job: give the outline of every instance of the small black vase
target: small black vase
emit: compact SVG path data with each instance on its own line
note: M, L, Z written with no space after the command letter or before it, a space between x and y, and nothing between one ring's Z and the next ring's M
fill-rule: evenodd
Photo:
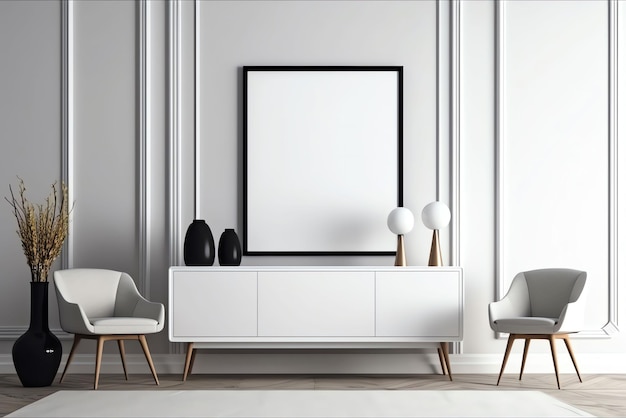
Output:
M221 266L239 266L241 262L241 247L239 239L234 229L225 229L225 231L221 234L218 247L218 259Z
M62 345L58 338L49 330L48 315L48 282L31 282L31 299L30 324L28 330L14 342L12 350L13 361L18 377L24 387L37 387L50 386L54 380L60 364L62 352Z
M184 243L184 261L187 266L209 266L213 265L215 257L215 246L213 236L211 230L204 220L195 219L189 226L186 233Z

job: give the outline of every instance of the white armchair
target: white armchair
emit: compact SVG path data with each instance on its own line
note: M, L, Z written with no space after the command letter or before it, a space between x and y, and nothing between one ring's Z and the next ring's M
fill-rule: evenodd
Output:
M586 281L586 272L569 269L541 269L518 273L513 280L507 294L500 301L489 303L489 319L491 328L497 332L509 333L506 349L497 384L499 384L515 339L524 339L525 343L519 379L521 380L531 339L547 339L550 343L558 388L560 389L555 343L555 339L562 339L569 353L580 381L582 382L574 356L568 335L583 330L585 303L583 292Z
M73 345L60 380L62 383L78 344L83 339L97 339L97 344L94 389L97 389L104 341L117 340L125 376L128 380L125 358L124 340L139 340L156 384L159 383L144 334L157 333L163 329L165 321L165 312L163 304L151 302L143 298L139 293L132 278L127 273L101 269L69 269L54 271L54 281L58 304L61 327L64 331L75 334Z

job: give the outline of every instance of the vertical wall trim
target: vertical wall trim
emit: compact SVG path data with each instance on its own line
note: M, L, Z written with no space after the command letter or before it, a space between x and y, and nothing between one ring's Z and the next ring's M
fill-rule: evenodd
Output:
M443 78L440 74L444 66L442 60L441 44L443 43L441 31L444 25L441 21L441 17L444 13L443 8L443 1L439 0L436 4L436 88L435 96L436 104L436 187L436 191L435 200L440 200L440 186L441 180L440 171L441 145L443 133L442 118L442 112L441 108L442 104L441 96L443 88L441 85Z
M198 92L199 86L200 62L199 58L200 36L200 27L199 23L200 4L200 0L195 0L194 3L194 85L194 170L194 219L199 219L200 214L199 205L199 183L200 175L199 171L200 165L199 161L200 155L199 149L200 145L199 139L200 137L200 95Z
M445 202L450 208L452 216L449 229L448 252L450 256L450 265L459 265L460 261L460 162L460 78L461 44L460 40L461 26L460 10L462 1L457 0L438 0L436 4L436 117L436 200Z
M169 0L168 9L168 55L169 69L168 79L169 88L168 92L169 158L169 265L179 265L180 251L179 239L180 235L181 191L181 115L180 111L181 95L180 82L181 54L181 26L180 22L181 16L181 4L179 0ZM169 343L169 350L170 354L180 354L182 350L182 343Z
M168 99L169 111L169 154L170 158L169 187L169 199L170 203L169 210L169 250L170 265L178 265L179 260L180 204L180 171L181 167L180 160L180 79L179 75L180 65L180 2L176 0L170 0L168 10L168 21L169 43L168 47L169 75L169 95Z
M437 164L436 171L436 183L435 200L439 200L439 185L440 181L439 176L439 169L440 147L442 133L441 120L441 103L440 96L443 89L441 85L442 77L440 76L442 64L441 52L440 50L442 41L441 36L441 19L443 3L444 2L438 1L435 10L435 18L437 22L435 41L435 53L437 57L435 60L435 118L436 122L435 131L435 136L437 143L436 160Z
M458 266L460 258L460 142L460 71L461 49L460 37L461 29L461 0L438 0L436 4L436 157L436 200L441 201L449 205L453 217L450 222L448 252L450 256L450 265ZM453 354L461 353L462 343L452 343L451 348Z
M139 0L137 4L137 53L138 67L137 71L138 117L137 128L138 132L138 179L137 183L138 193L138 238L139 260L139 277L142 294L149 297L150 293L149 273L150 265L149 248L150 238L149 234L150 212L150 147L149 143L150 133L149 108L150 104L149 87L150 75L149 71L150 53L150 47L149 43L150 35L149 12L150 2L146 0Z
M450 230L450 264L457 267L460 262L461 251L460 240L460 228L461 224L460 210L460 139L461 115L460 111L461 101L460 93L461 89L460 71L461 59L461 0L453 0L450 10L450 54L450 155L450 162L449 166L450 172L450 207L452 216ZM453 342L452 347L452 353L460 355L463 351L462 342Z
M500 300L505 293L503 263L504 251L503 238L504 234L503 213L503 162L504 158L503 147L503 105L502 100L504 93L503 77L504 69L503 26L505 2L498 0L495 3L495 48L494 67L495 73L494 99L495 111L494 119L495 143L495 207L495 245L497 250L495 256L495 270L496 274L495 291L495 300Z
M74 13L72 0L62 0L61 5L61 178L68 188L68 197L70 208L73 208L74 196L73 168L74 118L74 105L73 94L74 86L73 79L74 45L73 41L74 35ZM73 230L72 213L70 213L70 221L68 227L68 235L64 244L61 260L61 269L73 268Z
M460 228L461 222L460 211L460 169L461 113L460 109L461 103L461 82L460 78L461 74L460 68L461 62L461 0L453 0L450 11L451 30L450 85L450 131L451 135L450 142L450 175L451 179L450 184L450 202L452 218L451 223L451 266L459 266L461 254L460 237Z
M617 111L618 101L618 56L617 52L618 30L618 15L617 10L618 0L607 0L608 10L608 57L609 61L608 70L608 116L607 121L609 128L608 140L609 144L609 169L608 176L609 212L608 217L609 247L608 264L609 262L608 316L607 323L599 330L590 330L579 333L579 336L587 338L603 338L618 331L617 320L618 295L617 290L617 271L618 267L617 250L617 138L618 124ZM505 142L504 137L504 108L505 86L503 81L505 69L505 41L504 37L505 25L505 11L507 2L503 0L497 0L495 4L496 9L495 40L495 123L496 182L495 186L496 202L496 238L496 253L495 260L496 264L495 299L498 300L502 298L507 289L504 284L504 233L506 226L504 220L504 153Z
M618 267L618 210L618 139L618 40L618 0L609 0L608 5L609 37L609 121L609 238L609 319L603 330L609 334L618 332L618 291L617 287Z

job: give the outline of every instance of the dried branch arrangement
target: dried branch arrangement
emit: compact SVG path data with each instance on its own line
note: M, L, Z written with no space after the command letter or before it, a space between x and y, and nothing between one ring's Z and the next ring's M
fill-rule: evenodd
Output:
M69 217L68 198L67 186L62 182L59 193L56 181L52 184L50 193L43 204L32 204L25 196L26 189L23 181L20 177L18 197L16 197L10 185L9 186L11 197L4 197L11 205L18 224L17 233L21 240L22 246L30 269L33 282L46 282L52 264L59 255L68 232Z

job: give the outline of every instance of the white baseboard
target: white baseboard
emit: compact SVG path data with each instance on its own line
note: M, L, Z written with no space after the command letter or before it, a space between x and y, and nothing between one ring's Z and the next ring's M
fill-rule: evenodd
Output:
M435 353L336 353L296 353L292 352L252 353L212 353L208 351L199 351L196 357L193 373L224 374L420 374L441 373L438 359ZM471 354L450 355L452 374L498 374L501 365L502 354L475 355ZM626 364L621 353L581 354L575 355L581 374L626 374ZM184 363L184 354L157 354L152 356L158 374L182 374ZM550 354L529 353L524 373L553 373L553 366ZM94 374L94 355L76 354L68 373ZM127 354L126 358L129 374L150 374L144 355L140 354ZM118 355L104 354L101 373L122 373L121 363ZM566 374L575 372L567 353L559 353L559 372ZM0 373L5 374L15 373L11 355L0 355ZM518 373L522 356L512 353L504 373ZM64 353L59 371L63 370L67 357Z

